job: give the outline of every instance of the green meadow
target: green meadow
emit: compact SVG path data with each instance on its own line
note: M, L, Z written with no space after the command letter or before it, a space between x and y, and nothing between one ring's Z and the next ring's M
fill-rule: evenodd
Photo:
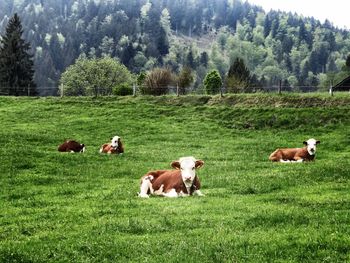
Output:
M241 262L350 262L350 94L337 94L333 97L323 94L256 94L227 96L223 98L206 96L123 97L26 98L0 97L0 262ZM141 176L151 169L170 169L170 162L184 156L193 156L204 161L204 165L198 172L204 197L171 198L153 197L143 200L137 196ZM317 148L316 161L311 163L273 163L268 161L269 154L279 147L302 147L302 141L315 137L322 142ZM121 136L126 152L121 156L99 155L99 147L115 135ZM66 139L75 139L88 146L85 154L59 153L56 147Z

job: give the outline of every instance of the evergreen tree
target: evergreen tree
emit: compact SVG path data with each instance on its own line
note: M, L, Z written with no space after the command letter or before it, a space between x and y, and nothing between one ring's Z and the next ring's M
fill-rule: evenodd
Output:
M208 53L204 51L204 52L201 53L200 58L200 64L204 66L204 67L208 67L208 63L209 59Z
M15 13L8 23L5 34L1 37L0 54L0 90L1 94L5 94L18 96L23 95L36 95L36 86L33 79L34 73L32 56L28 53L30 49L30 44L25 42L22 38L23 31L19 16Z
M348 70L350 69L350 53L347 57L346 62L345 64Z
M237 78L237 79L245 82L249 82L250 76L250 72L248 68L246 67L244 62L243 59L239 58L236 58L236 59L232 65L231 66L228 72L228 78L233 77Z
M228 72L226 82L227 88L229 92L235 92L233 93L244 91L251 91L247 88L249 88L250 80L250 72L241 58L237 58L234 62L230 67Z
M183 95L186 93L186 88L190 86L192 83L194 79L191 68L187 66L185 66L180 72L178 76L178 79L179 93Z

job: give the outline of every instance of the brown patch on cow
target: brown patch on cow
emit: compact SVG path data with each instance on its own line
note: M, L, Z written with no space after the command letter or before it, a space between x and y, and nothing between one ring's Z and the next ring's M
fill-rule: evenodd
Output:
M269 157L269 160L276 162L283 160L297 161L302 159L304 161L313 161L315 157L315 155L310 155L308 151L307 150L307 146L306 146L302 148L290 148L278 149L273 152Z
M113 147L110 142L102 145L100 151L101 153L118 154L124 153L124 146L120 139L118 139L118 145L117 147Z
M84 144L80 144L80 143L74 140L68 140L63 143L64 144L59 145L58 150L58 151L63 152L82 152L85 146Z
M158 191L162 186L164 194L173 189L178 193L182 192L186 194L192 195L194 191L199 190L201 186L200 181L197 175L195 177L192 185L188 191L182 179L181 172L180 170L160 170L154 171L149 172L141 178L141 183L143 179L147 179L151 181L153 190ZM150 195L150 189L148 193Z

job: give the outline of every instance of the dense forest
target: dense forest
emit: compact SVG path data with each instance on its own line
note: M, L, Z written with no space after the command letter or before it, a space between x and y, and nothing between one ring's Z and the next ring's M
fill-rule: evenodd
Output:
M342 71L350 51L350 31L334 27L330 21L321 22L316 19L279 11L271 11L267 13L260 7L237 0L61 0L0 0L0 32L2 36L10 18L16 11L19 15L23 25L25 39L30 43L34 57L35 67L35 81L41 95L56 95L61 73L79 57L96 58L107 56L117 57L133 74L159 67L167 66L177 73L184 66L191 67L195 75L194 87L199 87L209 69L217 69L223 78L236 58L243 59L257 85L266 86L275 85L281 81L288 87L301 90L321 88L326 89L334 79L335 73Z

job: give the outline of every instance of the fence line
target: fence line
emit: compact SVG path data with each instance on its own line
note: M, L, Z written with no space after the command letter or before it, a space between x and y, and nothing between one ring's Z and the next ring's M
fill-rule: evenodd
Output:
M177 96L194 94L199 95L219 95L224 96L225 94L246 93L254 93L258 92L267 93L305 93L320 92L319 88L315 86L298 86L290 87L292 86L275 85L262 87L260 86L238 87L234 90L223 86L213 92L209 92L202 86L197 88L191 87L168 86L159 86L150 88L148 87L134 84L129 87L129 93L125 95L139 96L148 95L175 95ZM36 87L37 96L94 96L112 96L114 95L119 96L111 88L97 88L94 95L92 91L82 93L76 92L72 93L62 84L57 87ZM9 96L11 87L0 87L0 96ZM25 95L21 96L30 96L32 95L28 87L21 87L18 89L26 90ZM328 90L323 90L331 95L338 90L330 86ZM342 87L350 92L350 86L344 86ZM81 90L84 90L82 86Z

